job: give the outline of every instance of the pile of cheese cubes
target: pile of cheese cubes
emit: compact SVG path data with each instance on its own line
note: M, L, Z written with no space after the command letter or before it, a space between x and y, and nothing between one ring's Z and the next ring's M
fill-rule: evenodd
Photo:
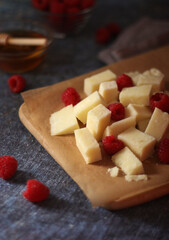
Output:
M169 126L169 114L157 108L152 112L149 106L149 100L152 94L159 92L164 90L164 74L157 69L153 68L142 73L136 72L125 73L133 79L134 86L132 87L123 88L121 92L119 92L116 82L117 75L108 69L85 79L84 80L84 91L87 96L73 107L72 105L65 107L51 115L50 119L51 131L51 135L56 135L75 134L76 144L84 159L87 164L95 162L102 159L100 143L104 137L113 135L124 142L126 148L124 148L112 156L113 163L118 166L112 169L112 176L117 175L118 173L117 168L118 167L127 175L126 180L130 181L133 179L140 180L146 177L141 176L144 172L142 161L150 157L153 153L156 144L164 135L166 133ZM111 121L111 112L107 109L108 104L118 102L122 103L125 108L125 118L121 120L114 122ZM78 121L82 122L85 127L80 128ZM134 175L140 175L136 179Z

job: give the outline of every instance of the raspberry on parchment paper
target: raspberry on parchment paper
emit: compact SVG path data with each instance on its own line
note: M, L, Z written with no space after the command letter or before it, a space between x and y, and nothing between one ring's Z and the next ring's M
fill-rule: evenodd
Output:
M107 154L108 153L110 155L112 155L116 153L125 147L124 143L120 140L113 136L105 136L107 137L103 138L102 142L103 146L103 148Z
M166 94L159 92L161 93L155 93L155 94L151 96L150 101L150 106L152 110L153 112L155 108L156 107L165 112L169 113L169 96Z
M159 142L159 144L157 150L159 160L163 163L168 164L169 164L169 138L165 138L163 139Z
M111 112L111 118L113 121L117 121L121 120L125 118L125 110L124 106L120 103L113 103L107 106L109 107L107 107Z
M63 102L65 105L66 106L72 104L73 106L77 104L79 101L80 103L81 98L80 100L80 95L78 93L75 88L70 87L66 89L62 94L61 98Z
M130 87L134 86L133 82L131 78L132 77L127 76L129 75L123 74L119 76L116 80L117 86L118 86L118 90L121 91L123 88Z

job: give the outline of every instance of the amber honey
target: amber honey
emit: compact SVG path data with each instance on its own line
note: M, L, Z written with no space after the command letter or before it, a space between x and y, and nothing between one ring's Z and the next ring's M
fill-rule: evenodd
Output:
M25 46L19 45L21 46L15 45L4 45L6 46L1 45L0 48L0 69L4 70L5 71L15 73L19 73L29 71L33 69L39 65L42 61L44 58L46 54L47 46L46 47L42 46ZM39 33L31 31L17 30L15 31L8 31L8 34L13 37L38 38L44 38L45 36Z

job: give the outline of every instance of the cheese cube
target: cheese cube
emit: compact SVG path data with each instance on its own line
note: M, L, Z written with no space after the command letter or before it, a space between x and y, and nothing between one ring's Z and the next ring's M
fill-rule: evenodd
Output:
M116 79L116 74L111 71L111 70L108 69L104 71L91 76L92 77L89 77L85 79L84 80L84 93L85 91L86 95L88 95L97 90L98 92L100 83L108 81L111 81Z
M133 71L135 72L129 72L125 74L128 75L130 77L131 77L132 80L134 85L137 85L138 80L140 75L142 75L137 71Z
M103 137L107 136L111 136L112 135L116 137L118 135L122 132L131 127L134 127L136 124L136 118L134 117L129 117L124 119L123 119L116 122L114 122L109 126L107 126L104 132Z
M109 81L107 82L102 82L99 87L99 92L101 96L102 96L104 100L107 104L110 103L117 102L118 100L119 93L118 88L116 82L117 81Z
M112 159L115 164L116 165L121 168L124 173L130 175L140 174L144 173L144 171L142 163L134 154L128 147L126 147L124 148L112 156Z
M156 138L157 141L160 141L162 137L163 137L169 126L169 114L167 112L163 112L163 111L157 108L155 108L155 109L150 120L148 125L145 131L145 133L146 133Z
M153 152L156 141L157 140L153 137L145 133L144 133L133 127L130 128L118 135L118 139L122 140L126 146L128 146L138 158L142 161L143 161L149 157Z
M102 104L103 102L103 100L100 95L96 90L95 92L90 95L82 100L77 104L74 107L74 113L77 118L83 123L86 124L87 118L87 114L89 110L90 110L99 104Z
M137 126L140 131L145 132L145 131L150 120L150 118L146 118L148 119L139 120L137 123Z
M119 98L121 103L125 106L126 106L131 103L138 104L142 104L146 106L150 105L149 104L149 100L151 92L152 85L145 85L141 86L137 86L125 88L124 87L120 93Z
M126 116L135 116L136 118L137 123L140 120L146 119L151 117L152 113L152 112L148 106L141 105L137 104L129 104L126 109Z
M105 129L110 122L111 115L111 111L108 110L104 105L100 104L99 105L89 111L87 115L87 122L86 126L88 129L96 139L98 141L100 141L102 139L103 133Z
M140 175L127 175L125 176L125 180L129 182L133 181L137 181L135 182L140 181L142 180L143 182L143 180L146 181L148 180L148 178L146 174L140 174L142 175L138 174Z
M79 126L76 118L74 114L73 107L72 105L67 105L69 106L65 107L58 111L52 114L51 113L50 119L51 133L52 137L54 135L59 135L70 134L74 132L74 130L79 128Z
M153 68L144 72L139 76L137 84L138 86L145 85L150 85L151 83L152 87L152 93L158 92L164 89L164 74L157 69Z
M101 152L98 142L96 140L87 128L82 128L74 131L75 135L76 144L84 159L86 163L87 164L92 163L98 161L102 159Z
M108 171L109 172L111 177L117 177L119 173L119 168L117 167L112 167L114 168L109 168Z

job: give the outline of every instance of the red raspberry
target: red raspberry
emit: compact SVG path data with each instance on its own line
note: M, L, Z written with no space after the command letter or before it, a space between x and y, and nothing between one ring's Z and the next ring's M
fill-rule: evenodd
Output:
M124 144L122 141L113 136L107 136L102 140L103 148L107 154L108 153L110 155L112 155L116 153L122 149L123 149L125 145Z
M116 82L118 86L118 90L120 91L124 88L128 87L132 87L133 86L133 82L131 78L127 75L125 74L123 74L116 79Z
M169 164L169 138L166 138L162 139L159 143L157 151L159 159L162 163Z
M49 8L50 6L50 11L51 13L60 14L64 14L66 10L66 6L64 2L54 1L56 0L52 0L50 1L50 5Z
M120 30L121 30L119 25L116 23L111 23L107 25L107 28L111 34L111 35L115 36L119 34Z
M31 179L27 181L27 189L22 193L24 197L28 200L32 202L39 202L47 199L49 195L49 188L39 181L35 179Z
M66 12L69 14L68 18L68 22L70 20L74 20L72 21L77 20L79 19L79 15L75 15L80 12L80 9L77 7L69 7Z
M81 3L81 8L83 9L87 9L93 7L95 3L95 0L82 0Z
M125 110L124 106L120 103L114 103L110 104L107 108L111 111L111 119L115 121L117 121L121 120L125 118Z
M25 87L26 86L26 82L24 78L25 77L23 77L19 75L15 75L11 76L8 80L8 83L9 87L12 92L17 93L21 92Z
M70 87L71 88L68 88L63 92L61 97L63 102L64 102L65 106L72 104L73 106L77 104L79 101L80 103L81 98L80 100L80 95L78 93L75 89Z
M96 37L95 35L96 39L96 42L100 44L104 44L108 42L110 40L111 36L111 35L109 31L106 27L103 27L99 28L96 32Z
M76 7L80 6L81 1L79 0L64 0L64 4L65 2L66 6L71 7Z
M0 177L4 179L8 179L12 177L15 173L17 169L18 164L16 159L14 157L10 156L1 156L0 159Z
M47 9L49 5L49 0L32 0L32 3L35 8L42 10L47 10Z
M169 113L169 96L167 94L161 93L155 93L155 94L151 96L150 101L150 106L152 110L152 112L155 108L156 107L160 109L165 112Z

